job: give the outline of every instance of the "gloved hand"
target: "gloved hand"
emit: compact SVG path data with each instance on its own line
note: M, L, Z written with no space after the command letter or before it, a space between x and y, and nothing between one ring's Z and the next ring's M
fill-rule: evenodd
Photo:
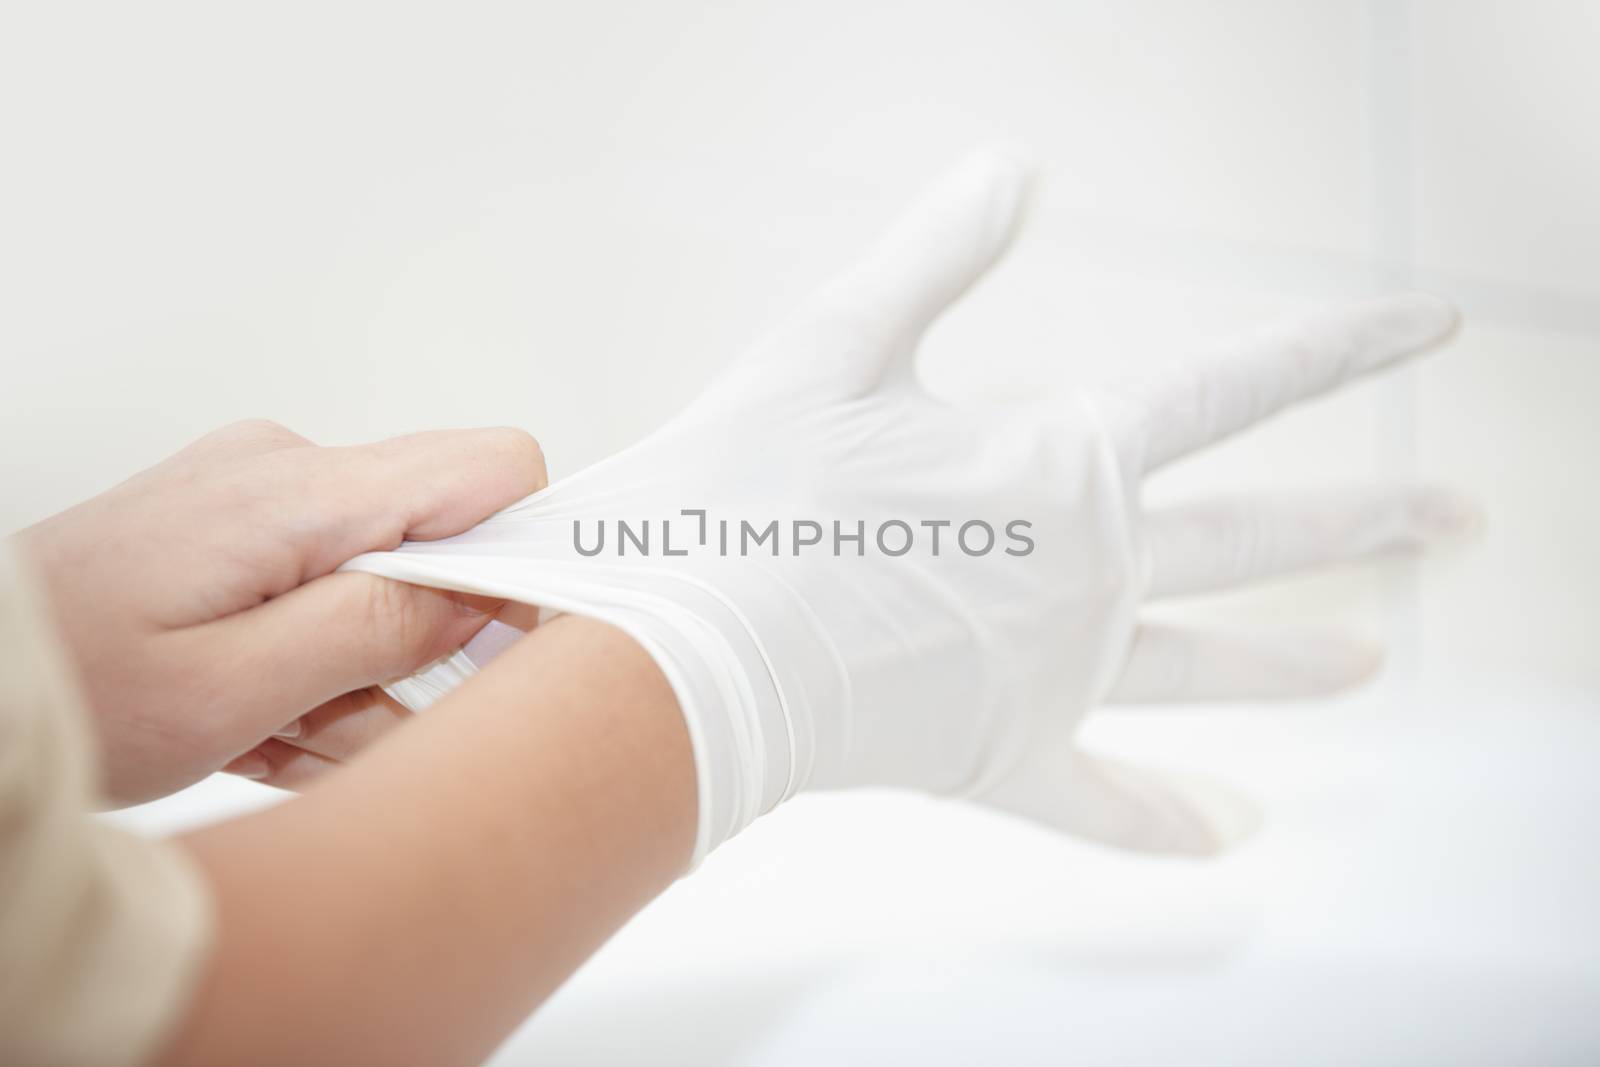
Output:
M1083 715L1101 700L1287 697L1329 691L1370 674L1375 654L1353 640L1178 630L1140 625L1139 606L1153 598L1223 587L1314 564L1411 545L1460 525L1471 510L1434 490L1378 488L1336 496L1239 499L1151 513L1139 505L1143 475L1291 404L1443 341L1458 321L1447 303L1422 294L1379 300L1275 327L1154 376L997 409L944 403L920 389L913 364L919 338L931 321L995 262L1010 238L1024 194L1025 171L1004 154L982 153L942 179L862 262L830 285L666 427L623 453L541 491L454 538L360 556L347 566L386 577L597 616L632 634L656 659L676 692L693 744L699 780L697 859L799 789L888 784L974 798L1110 844L1145 850L1206 854L1226 843L1230 830L1213 805L1162 777L1087 756L1073 740ZM470 655L459 655L389 689L411 708L424 706L474 668Z

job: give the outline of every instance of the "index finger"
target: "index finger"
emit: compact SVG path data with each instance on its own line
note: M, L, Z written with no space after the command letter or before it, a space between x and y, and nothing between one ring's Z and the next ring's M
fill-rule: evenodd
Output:
M542 450L532 436L515 428L429 431L359 446L310 450L297 460L306 466L293 474L298 502L287 505L304 513L300 526L302 582L330 572L347 560L366 551L393 549L404 540L435 540L463 532L494 513L543 488L548 482Z

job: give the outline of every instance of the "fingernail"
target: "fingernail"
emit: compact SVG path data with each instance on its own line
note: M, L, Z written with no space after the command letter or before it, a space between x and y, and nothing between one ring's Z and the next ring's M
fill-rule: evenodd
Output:
M299 738L304 732L303 720L295 719L274 733L273 737L289 740Z
M505 604L505 600L472 594L453 592L449 595L462 614L471 617L478 617L494 614Z
M254 752L249 752L235 759L224 766L223 771L244 778L254 780L263 780L269 776L271 769L264 757Z

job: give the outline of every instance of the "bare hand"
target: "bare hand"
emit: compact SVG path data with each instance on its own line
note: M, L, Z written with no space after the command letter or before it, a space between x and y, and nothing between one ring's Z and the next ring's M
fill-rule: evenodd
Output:
M464 643L493 617L501 602L409 586L357 573L333 573L342 562L361 552L457 534L547 482L543 458L535 439L516 429L429 432L356 447L319 447L271 422L252 421L223 428L108 492L24 531L19 539L40 570L97 724L107 795L124 804L163 795L206 776L314 709L363 707L368 687L407 674Z

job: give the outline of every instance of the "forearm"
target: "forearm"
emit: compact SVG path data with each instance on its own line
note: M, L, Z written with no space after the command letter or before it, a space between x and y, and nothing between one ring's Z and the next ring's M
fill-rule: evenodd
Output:
M693 848L696 775L688 738L670 689L646 654L622 633L591 620L565 616L537 630L426 716L302 799L191 835L186 841L212 884L219 914L217 947L196 1003L169 1060L174 1063L257 1062L462 1063L480 1060L630 916L680 874Z

